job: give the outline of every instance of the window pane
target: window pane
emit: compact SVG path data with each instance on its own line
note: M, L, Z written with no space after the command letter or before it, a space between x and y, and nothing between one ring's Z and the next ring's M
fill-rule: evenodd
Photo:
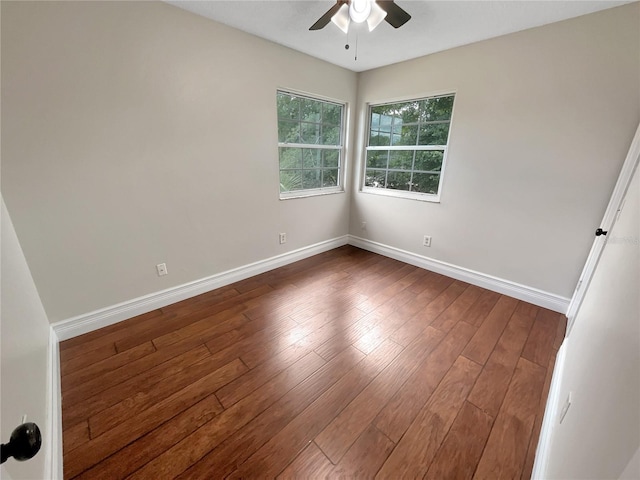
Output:
M372 114L373 114L377 115L379 120L383 115L387 114L386 113L386 105L379 105L375 106L372 106L371 109Z
M371 150L367 152L367 168L387 168L387 163L389 151L385 151Z
M421 109L423 113L423 121L450 120L453 106L454 96L448 96L444 97L440 97L423 100L421 103Z
M373 130L379 130L380 120L380 114L378 113L373 113L372 111L371 118L371 122L370 129Z
M417 151L416 156L414 170L430 171L440 171L442 164L444 152L442 151Z
M334 104L324 103L322 106L322 123L340 126L342 119L342 106Z
M322 187L334 187L338 185L338 176L339 174L337 169L324 169L323 172L323 178Z
M322 170L303 170L303 189L309 189L320 188L322 185Z
M392 133L400 135L402 133L404 124L401 118L394 118L392 126Z
M301 168L302 156L302 149L298 148L279 148L280 164L280 170L288 169L292 169Z
M293 191L302 189L302 170L280 170L280 191L282 192Z
M413 177L413 181L412 190L418 192L432 194L438 194L439 177L440 178L439 174L414 173Z
M321 121L322 104L320 102L308 99L303 99L301 107L301 121L320 123Z
M301 143L310 144L318 144L320 140L320 125L311 123L301 123Z
M310 168L317 168L321 167L321 155L322 153L320 149L303 149L303 168L307 169Z
M340 145L340 127L336 126L322 125L322 142L320 142L324 145Z
M339 150L322 150L323 162L323 167L333 167L337 168L339 165Z
M394 145L417 145L418 129L418 125L409 125L407 126L403 126L400 137L394 136Z
M369 143L370 146L390 146L390 133L383 132L377 131L371 131Z
M386 188L390 189L401 190L410 190L411 172L400 172L388 171L387 184Z
M388 115L382 115L380 121L380 125L379 129L383 132L390 133L392 127L393 117Z
M286 119L298 121L300 117L300 99L292 95L284 93L278 93L277 98L277 107L278 119L282 120Z
M375 170L367 169L365 176L365 186L377 188L385 188L385 183L386 171L382 170Z
M396 104L392 104L380 105L372 107L372 111L381 115L381 124L385 117L389 119L393 117L402 117L403 103ZM390 125L390 119L389 122Z
M389 168L394 169L411 170L413 161L413 151L391 151L389 161Z
M449 123L444 123L442 124L432 124L422 125L420 128L419 145L446 145L449 131Z
M401 110L402 119L404 123L418 122L420 118L420 110L421 104L417 101L412 101L414 102L409 102L402 105Z
M415 123L419 121L420 115L421 103L418 101L409 101L411 102L382 105L372 107L372 111L382 117L393 118L404 123Z
M298 122L282 121L278 121L278 141L282 143L300 143L300 128Z

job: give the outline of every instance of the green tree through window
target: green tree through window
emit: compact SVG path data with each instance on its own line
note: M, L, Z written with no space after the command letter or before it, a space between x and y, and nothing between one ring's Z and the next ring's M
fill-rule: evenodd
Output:
M344 105L278 90L277 97L279 163L281 197L294 196L303 191L310 193L341 190L341 177L343 142L343 127Z
M454 98L451 94L397 103L371 105L369 111L369 131L364 174L363 188L372 190L379 189L413 192L410 197L439 195L441 175L447 148Z

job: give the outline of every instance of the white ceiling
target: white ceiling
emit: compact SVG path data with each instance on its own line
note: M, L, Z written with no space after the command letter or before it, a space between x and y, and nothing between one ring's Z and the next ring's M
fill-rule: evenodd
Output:
M528 0L496 1L460 1L396 0L397 4L412 16L411 20L398 30L384 22L370 34L364 25L351 24L348 36L330 22L323 30L309 32L308 28L334 4L336 0L304 0L292 1L270 0L168 0L168 3L227 25L357 72L391 64L486 39L622 5L631 1L603 0L588 1L568 0L532 1ZM350 49L344 49L348 42Z

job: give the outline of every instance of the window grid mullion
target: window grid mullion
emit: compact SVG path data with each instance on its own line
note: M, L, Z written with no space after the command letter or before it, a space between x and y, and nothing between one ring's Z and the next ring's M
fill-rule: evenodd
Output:
M410 191L413 191L413 177L415 170L415 164L416 152L414 149L412 157L411 173L411 177L410 182L411 182L410 187Z
M340 150L344 147L340 145L329 145L315 144L293 143L285 143L279 142L278 145L279 148L302 148L317 149L336 150Z
M446 150L447 145L409 145L405 146L367 146L366 149L367 151L382 150L396 150L400 151L403 150L407 151L416 150ZM286 145L292 145L290 144L283 144Z

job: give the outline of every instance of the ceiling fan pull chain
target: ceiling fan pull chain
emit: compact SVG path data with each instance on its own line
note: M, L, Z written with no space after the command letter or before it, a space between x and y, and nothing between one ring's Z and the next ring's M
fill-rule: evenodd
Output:
M356 41L355 56L354 60L357 61L358 55L358 32L356 32Z

